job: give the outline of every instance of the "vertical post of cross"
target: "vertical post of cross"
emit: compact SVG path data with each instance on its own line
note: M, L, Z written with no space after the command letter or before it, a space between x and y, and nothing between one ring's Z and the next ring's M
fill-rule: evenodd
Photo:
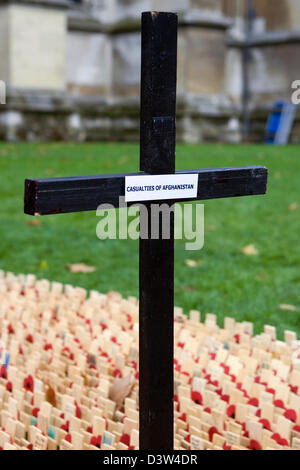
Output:
M148 239L140 239L140 324L139 328L140 370L140 391L139 396L140 418L140 450L173 450L173 405L174 383L173 365L174 349L173 341L174 295L174 214L170 213L170 239L162 239L162 216L159 222L159 239L151 240L151 204L147 202L148 210ZM167 174L175 172L175 135L177 60L177 39L178 19L176 14L152 12L142 14L142 65L141 88L141 141L140 170L152 174Z

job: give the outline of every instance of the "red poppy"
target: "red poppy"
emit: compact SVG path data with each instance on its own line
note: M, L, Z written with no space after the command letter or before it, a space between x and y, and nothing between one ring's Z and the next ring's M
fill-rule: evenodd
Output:
M289 445L287 440L281 437L280 434L276 433L274 433L271 437L271 439L275 440L278 444L283 446L287 446Z
M184 413L178 418L181 420L186 422L187 418L187 417L186 413Z
M186 371L182 371L182 374L186 376L190 376L190 373Z
M99 448L100 450L102 441L102 436L100 435L98 436L93 436L91 439L90 444L94 446Z
M75 400L76 414L76 418L82 419L81 418L81 410L76 401Z
M128 446L129 446L130 442L130 435L125 433L123 433L123 435L121 437L120 442Z
M279 400L275 400L274 403L275 406L282 409L286 409L285 408L284 404L282 400L278 399Z
M236 343L239 343L240 341L240 335L239 334L235 334L234 337L234 338L236 341Z
M296 393L294 394L298 394L298 386L294 386L290 384L289 385L291 392Z
M90 427L87 427L86 431L91 434L92 434L93 430L92 426L88 426Z
M205 409L204 407L204 412L211 413L211 408L207 407Z
M227 446L225 442L223 445L223 450L227 451L230 450L231 450L231 446Z
M256 417L261 417L261 410L259 409L258 408L255 414Z
M8 328L8 333L10 334L14 334L15 332L15 331L12 325L10 323L7 328Z
M229 366L228 366L223 363L220 364L223 369L224 369L224 373L227 374L229 374L230 369Z
M38 415L38 414L40 410L40 409L36 407L37 408L34 408L32 412L32 416L36 417L37 419Z
M113 376L115 377L122 378L122 373L119 369L115 369L114 372Z
M32 334L28 334L26 337L26 339L29 343L33 343L34 342L33 337L33 335Z
M250 442L250 444L248 448L251 450L262 450L262 446L259 443L259 442L253 439Z
M271 427L270 423L268 419L260 419L259 422L260 423L262 424L264 429L266 429L270 431L272 430Z
M269 393L273 394L274 396L276 392L275 389L271 388L266 388L266 392Z
M217 428L213 426L209 428L208 433L210 442L212 442L214 434L219 434Z
M295 425L294 427L293 425L293 430L300 433L300 426L299 425Z
M52 349L53 349L53 347L51 343L46 343L44 347L45 352L46 351Z
M34 388L34 381L32 376L30 375L28 375L24 380L24 388L28 391L32 392L33 394Z
M218 387L219 384L217 380L214 381L210 380L209 379L208 384L209 384L215 387Z
M235 405L231 405L227 407L226 413L228 417L230 417L234 418L235 416Z
M226 395L221 395L221 400L226 401L224 402L229 403L229 399L230 399L229 395L225 394Z
M297 415L295 410L291 409L289 409L285 411L283 416L288 419L295 423L297 419Z
M203 399L203 398L200 392L196 391L193 391L192 389L191 394L191 399L196 403L200 405L202 405Z
M10 392L12 392L13 389L12 382L8 381L6 384L6 390Z
M0 371L1 378L5 379L6 381L7 377L7 370L5 365L2 365L1 368L1 373Z
M67 422L62 425L61 426L60 428L68 433L69 431L69 424L70 424L68 420Z
M259 402L257 398L250 398L247 403L248 405L252 405L253 406L258 407L259 403Z
M68 433L65 438L66 441L70 443L72 443L72 438L71 434Z

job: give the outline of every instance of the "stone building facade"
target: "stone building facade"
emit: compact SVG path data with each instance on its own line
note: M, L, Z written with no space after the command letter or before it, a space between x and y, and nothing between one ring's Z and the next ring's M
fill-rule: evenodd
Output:
M0 79L6 83L6 105L0 105L0 138L8 140L137 140L139 135L140 37L140 13L148 10L175 11L179 13L177 135L179 140L187 142L216 141L240 142L242 136L244 57L245 46L249 52L247 64L250 92L251 130L250 139L262 141L267 117L273 102L277 100L291 100L293 80L300 80L300 0L251 0L254 13L251 23L251 30L247 33L246 10L250 0L5 0L0 0ZM292 142L300 142L300 114L293 128Z

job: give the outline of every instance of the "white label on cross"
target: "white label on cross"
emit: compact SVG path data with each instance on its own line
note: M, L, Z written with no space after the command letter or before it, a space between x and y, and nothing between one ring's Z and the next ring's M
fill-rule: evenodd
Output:
M127 176L125 178L125 201L128 202L157 200L182 199L197 198L198 186L198 174L171 174L169 175L149 175Z

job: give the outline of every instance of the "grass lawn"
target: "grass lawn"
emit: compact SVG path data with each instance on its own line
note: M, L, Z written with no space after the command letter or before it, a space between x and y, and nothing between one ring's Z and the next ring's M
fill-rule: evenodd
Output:
M201 251L185 251L183 241L176 241L175 284L175 295L176 305L184 307L185 311L196 309L217 314L220 325L224 316L232 316L239 320L255 321L255 332L260 332L264 324L276 325L280 338L285 328L300 332L300 190L299 186L300 164L300 147L275 148L264 146L194 145L177 145L177 169L259 164L269 167L269 187L267 196L205 201L205 245ZM0 148L0 269L17 273L34 273L40 278L46 278L102 291L117 290L125 296L138 294L138 242L130 240L110 240L100 241L96 236L96 227L99 220L94 212L50 216L39 219L41 226L32 225L33 218L23 215L23 190L25 177L50 177L138 171L139 147L134 144L12 144L1 143ZM87 274L75 274L68 271L65 266L74 263L85 263L97 268L96 272ZM241 250L252 243L259 253L248 257ZM279 304L289 304L297 307L298 311L283 311L279 309ZM186 260L202 261L194 267L187 266ZM290 208L293 203L299 203L298 211L295 205Z

